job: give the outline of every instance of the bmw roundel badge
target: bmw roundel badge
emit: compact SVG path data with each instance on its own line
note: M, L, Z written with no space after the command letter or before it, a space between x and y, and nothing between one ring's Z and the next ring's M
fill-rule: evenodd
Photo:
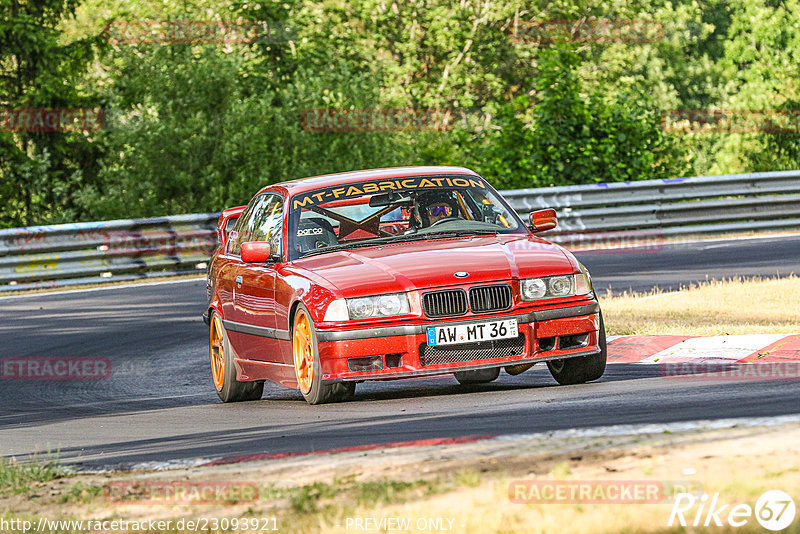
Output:
M465 278L469 276L469 273L467 272L460 271L454 273L454 276L458 278Z

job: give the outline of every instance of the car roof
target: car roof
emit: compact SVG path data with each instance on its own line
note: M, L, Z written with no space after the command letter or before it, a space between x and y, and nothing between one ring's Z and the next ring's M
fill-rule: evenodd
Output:
M403 167L363 170L323 175L282 182L263 187L259 192L281 188L285 190L287 197L323 187L341 185L349 183L368 181L378 179L388 179L427 175L458 174L480 177L477 173L465 167L453 166L414 166L410 167Z

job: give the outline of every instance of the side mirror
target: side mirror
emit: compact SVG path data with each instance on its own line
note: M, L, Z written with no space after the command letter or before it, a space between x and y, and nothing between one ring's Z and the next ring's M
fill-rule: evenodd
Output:
M540 210L530 213L529 217L530 227L533 232L539 232L549 230L555 228L557 225L557 217L554 209L543 209L545 210Z
M255 242L246 242L241 245L241 258L244 262L251 263L264 263L268 261L272 258L272 252L270 244L268 242L260 241Z

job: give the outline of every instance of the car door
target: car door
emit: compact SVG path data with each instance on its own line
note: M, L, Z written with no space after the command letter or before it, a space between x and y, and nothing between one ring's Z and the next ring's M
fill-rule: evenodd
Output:
M237 236L237 242L230 251L238 256L231 319L235 323L237 343L233 347L240 359L282 363L283 359L279 343L281 332L277 330L275 295L276 270L272 261L262 264L243 263L240 256L242 243L267 240L279 256L282 249L282 227L284 202L280 195L267 193L256 199L250 217L242 227L243 233Z
M252 218L255 206L262 201L261 197L256 197L248 204L230 231L224 244L224 249L221 254L224 259L220 264L219 268L215 275L214 283L221 298L221 303L225 327L234 352L238 354L238 350L242 343L236 326L242 317L235 303L237 291L241 291L241 272L243 265L240 255L241 244L249 240Z

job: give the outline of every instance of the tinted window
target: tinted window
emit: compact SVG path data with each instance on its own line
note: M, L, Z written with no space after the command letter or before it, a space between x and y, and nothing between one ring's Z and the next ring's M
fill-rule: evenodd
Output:
M256 241L269 241L274 251L281 251L281 242L283 214L283 198L274 194L265 194L254 198L238 220L229 240L228 253L238 255L240 254L242 243Z
M455 234L478 235L505 233L528 233L516 214L482 178L472 175L427 175L392 179L380 179L342 184L300 193L290 198L288 234L290 260L307 255L348 248L451 236Z

